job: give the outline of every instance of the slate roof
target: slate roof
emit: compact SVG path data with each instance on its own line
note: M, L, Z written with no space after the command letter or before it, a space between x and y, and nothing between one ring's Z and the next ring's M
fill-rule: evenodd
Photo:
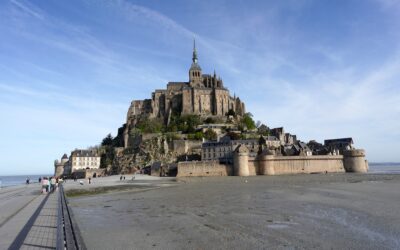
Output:
M325 146L326 145L333 144L343 143L341 144L353 144L353 140L350 136L349 138L344 138L332 139L328 139L324 141Z
M97 157L99 156L97 152L93 150L80 150L78 149L71 152L71 156L80 157Z

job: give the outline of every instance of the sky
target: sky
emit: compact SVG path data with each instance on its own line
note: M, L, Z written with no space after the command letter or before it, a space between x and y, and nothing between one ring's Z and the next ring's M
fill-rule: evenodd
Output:
M240 97L254 117L272 128L281 126L304 142L352 136L357 148L365 148L369 162L400 162L400 0L285 0L281 1L221 0L206 1L198 0L148 1L119 0L113 1L91 0L47 1L3 0L0 4L0 175L20 174L53 173L54 160L77 148L85 148L96 145L109 133L115 136L118 128L125 122L127 110L132 100L150 98L152 90L165 88L168 81L187 81L192 53L193 41L195 37L200 65L205 73L216 71L232 94Z

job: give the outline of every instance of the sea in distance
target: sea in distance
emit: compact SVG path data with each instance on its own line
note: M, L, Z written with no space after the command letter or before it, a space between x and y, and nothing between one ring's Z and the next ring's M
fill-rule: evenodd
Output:
M48 176L52 176L47 174L43 175L28 175L30 176L25 175L5 176L0 176L0 188L3 187L19 185L25 185L26 181L26 178L30 178L30 183L37 183L39 178L39 177ZM396 163L369 163L369 173L374 174L400 174L400 162Z
M38 183L39 176L40 177L48 176L46 177L52 176L47 174L48 175L24 175L4 176L0 176L0 188L19 185L26 185L26 179L29 178L31 184L36 183Z

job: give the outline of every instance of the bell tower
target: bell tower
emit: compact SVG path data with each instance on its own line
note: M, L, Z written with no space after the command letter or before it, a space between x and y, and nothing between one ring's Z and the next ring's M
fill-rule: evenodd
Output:
M198 63L197 53L195 41L194 39L193 47L193 51L192 62L189 72L189 84L192 86L198 86L202 85L202 72L201 68Z

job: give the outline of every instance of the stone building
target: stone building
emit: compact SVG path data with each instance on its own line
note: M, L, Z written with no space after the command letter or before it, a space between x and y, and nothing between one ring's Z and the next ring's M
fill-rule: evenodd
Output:
M343 151L353 149L353 140L350 136L349 138L343 138L333 139L329 139L324 141L324 145L327 149L329 151L339 150L340 153L343 154Z
M259 143L264 146L268 148L279 148L281 145L281 141L280 141L274 136L261 136L259 140Z
M189 114L195 114L204 117L224 117L229 110L233 110L237 115L242 116L245 112L245 105L237 96L230 96L229 90L225 87L223 81L215 72L212 74L203 74L202 70L198 62L197 51L194 42L192 62L189 72L189 80L181 82L169 82L166 89L155 90L152 94L151 99L139 100L133 100L128 111L127 116L126 128L124 134L125 147L127 148L129 132L143 116L150 118L157 118L162 119L166 125L172 114L182 115Z
M274 128L269 130L271 136L275 136L281 143L283 145L292 145L297 143L297 136L289 133L285 133L284 128L282 127L277 127L279 128Z
M202 143L202 150L201 157L202 161L217 161L223 163L232 163L233 157L233 152L238 145L242 145L246 146L250 154L253 156L257 155L259 147L259 140L255 139L235 140L231 140L225 137L223 140L217 141L210 141Z
M64 154L61 158L61 160L55 160L54 164L55 170L54 176L58 177L63 176L69 174L71 168L69 159L67 155L68 154Z
M101 158L97 150L81 150L77 149L71 152L70 160L71 168L71 173L73 173L79 170L92 169L99 169L100 165L100 158Z

